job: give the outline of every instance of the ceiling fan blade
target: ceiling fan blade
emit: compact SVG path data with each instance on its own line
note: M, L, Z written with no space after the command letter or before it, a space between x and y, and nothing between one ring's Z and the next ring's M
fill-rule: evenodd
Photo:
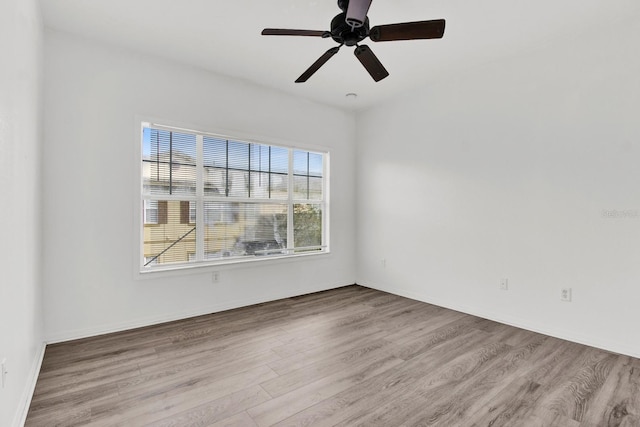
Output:
M369 73L373 79L377 82L387 77L389 74L382 64L378 59L370 48L366 45L360 45L355 49L354 53L355 55Z
M290 36L300 36L323 37L329 37L330 33L327 31L309 30L287 29L281 29L265 28L261 34L264 35Z
M370 39L375 42L402 40L427 39L435 39L443 37L445 28L445 19L439 19L438 20L420 21L376 26L370 29Z
M337 46L332 48L327 51L306 70L295 82L298 83L306 82L313 74L333 56L339 51L340 47L341 46Z
M361 27L364 23L366 19L369 8L373 0L350 0L348 6L346 13L346 22L350 25L355 28Z

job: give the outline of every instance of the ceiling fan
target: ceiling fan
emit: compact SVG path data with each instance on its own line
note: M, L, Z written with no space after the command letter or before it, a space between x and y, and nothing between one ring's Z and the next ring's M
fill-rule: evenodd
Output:
M358 44L367 37L374 42L405 40L443 38L446 20L442 19L382 25L370 28L367 14L372 0L338 0L338 7L343 11L332 19L329 31L304 30L267 28L262 31L261 35L296 36L305 36L331 38L340 45L328 50L297 79L296 83L305 82L324 64L339 51L342 46L356 46L354 54L377 83L389 75L389 73L368 46Z

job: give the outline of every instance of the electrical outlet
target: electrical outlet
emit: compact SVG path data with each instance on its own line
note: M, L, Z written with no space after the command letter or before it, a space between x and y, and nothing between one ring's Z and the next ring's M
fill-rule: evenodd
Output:
M220 276L218 271L214 271L212 274L212 283L218 283L220 279Z
M508 279L509 278L504 278L500 280L500 289L503 290L508 290L508 284L509 286Z
M1 387L4 388L6 383L6 377L8 372L7 367L7 363L6 358L3 358L1 363L0 366Z
M567 302L571 302L572 300L572 289L570 288L561 288L561 301Z

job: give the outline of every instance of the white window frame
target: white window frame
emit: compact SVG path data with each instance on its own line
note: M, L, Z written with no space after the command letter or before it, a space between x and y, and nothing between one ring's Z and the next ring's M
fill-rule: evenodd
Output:
M330 254L329 238L330 234L329 174L330 152L326 147L308 146L278 141L272 141L267 138L238 135L235 131L233 136L226 133L218 133L195 130L191 127L179 127L160 124L145 120L140 120L138 130L137 158L139 186L136 199L143 212L137 214L137 225L139 250L137 274L157 272L175 272L228 265L259 262L264 263ZM142 152L143 129L147 127L174 132L195 134L198 154L196 189L196 197L164 196L155 196L156 199L170 200L174 199L187 200L195 205L196 217L196 226L203 230L204 220L204 193L202 158L203 140L204 136L284 148L288 150L288 199L261 199L230 197L221 197L219 201L226 202L278 204L288 204L287 249L274 252L275 254L268 253L258 257L244 256L227 259L210 259L204 249L204 238L197 238L196 251L198 261L172 264L158 264L154 262L145 268L148 259L144 257L144 247L145 201L154 199L143 193ZM321 200L294 198L294 170L293 153L297 150L321 154L323 158L323 192ZM297 204L319 204L322 208L322 245L307 248L293 247L294 239L293 207ZM190 222L192 217L192 209L190 205Z

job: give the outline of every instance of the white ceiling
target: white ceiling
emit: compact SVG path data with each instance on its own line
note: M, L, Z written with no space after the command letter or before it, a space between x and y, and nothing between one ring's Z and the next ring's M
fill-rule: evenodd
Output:
M446 74L480 65L521 51L551 44L556 38L614 30L630 18L640 19L640 0L374 0L368 15L372 26L391 23L444 18L447 22L444 39L375 43L365 40L391 74L387 78L376 84L346 46L305 83L295 85L294 80L335 42L330 39L303 37L268 37L259 35L264 27L328 30L330 21L340 11L335 0L41 0L45 22L47 27L165 57L334 106L358 109L374 105L393 95L432 82ZM359 94L355 101L344 97L349 91Z

